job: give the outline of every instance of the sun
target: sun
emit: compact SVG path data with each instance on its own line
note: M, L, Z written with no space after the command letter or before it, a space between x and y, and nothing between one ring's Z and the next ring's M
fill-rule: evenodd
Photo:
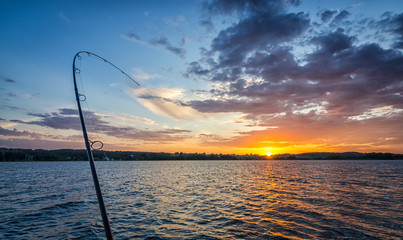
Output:
M273 154L270 152L266 152L266 156L271 156Z

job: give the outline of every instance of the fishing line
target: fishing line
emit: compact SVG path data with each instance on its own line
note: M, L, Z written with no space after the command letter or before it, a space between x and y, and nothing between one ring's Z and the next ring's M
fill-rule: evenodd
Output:
M76 59L82 60L81 54L85 53L89 56L94 56L102 60L115 68L130 79L140 87L139 83L122 70L104 58L96 54L90 52L84 51L80 51L74 56L73 61L73 74L74 88L78 110L79 115L85 144L88 158L90 165L97 197L102 218L106 237L109 240L113 240L113 236L109 221L99 182L95 166L92 150L95 143L101 143L103 147L103 143L99 141L95 141L91 142L88 137L87 129L85 124L84 115L82 111L81 102L85 101L87 105L86 98L85 94L80 94L77 87L76 74L80 75L81 71L80 68L76 68ZM82 79L81 82L82 85Z
M92 124L91 126L93 129L92 133L93 133L98 140L92 141L94 140L89 140L91 144L92 145L90 145L93 150L100 150L102 149L104 145L102 141L102 139L98 133L99 133L97 126L94 120L95 116L92 115L93 114L95 115L95 112L92 112L87 101L86 96L84 85L82 79L82 58L79 54L79 59L78 57L79 63L79 69L80 71L78 75L79 77L79 81L81 85L82 94L80 94L81 97L85 97L83 99L79 99L83 102L85 102L85 104L89 113L93 113L86 117L86 118L90 120ZM95 142L96 143L100 143L100 146L98 147L94 147ZM105 159L108 159L108 156L107 156L105 151L103 151Z

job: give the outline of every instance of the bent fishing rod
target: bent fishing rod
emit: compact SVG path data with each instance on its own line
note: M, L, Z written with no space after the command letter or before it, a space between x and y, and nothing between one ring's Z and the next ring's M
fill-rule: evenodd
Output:
M88 54L88 56L93 56L97 58L102 60L116 69L126 76L139 86L139 83L122 70L104 58L96 54L86 51L81 51L76 53L73 60L73 76L75 95L78 108L79 116L80 120L88 158L90 165L91 170L93 179L98 201L103 223L106 236L107 240L113 240L113 236L108 217L99 182L96 170L92 151L94 143L100 143L102 144L99 149L103 147L103 143L99 141L90 141L88 137L87 131L81 106L81 101L85 101L86 99L85 95L79 93L77 86L76 75L80 73L80 69L76 67L75 63L77 59L81 60L82 56L79 54Z

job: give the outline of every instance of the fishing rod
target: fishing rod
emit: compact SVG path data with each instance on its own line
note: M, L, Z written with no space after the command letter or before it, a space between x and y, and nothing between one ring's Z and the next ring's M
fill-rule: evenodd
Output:
M94 143L100 143L101 145L99 149L103 147L103 143L99 141L90 141L88 137L87 131L81 106L81 101L85 101L86 99L85 95L79 93L77 87L76 74L80 74L80 69L75 66L76 61L77 57L80 61L82 57L80 54L88 54L88 56L94 56L102 60L106 63L112 66L130 79L139 86L141 85L126 73L115 65L104 58L96 54L86 51L80 51L75 54L73 61L73 77L75 94L80 120L87 153L87 156L89 161L93 179L98 201L100 210L102 217L105 232L107 240L114 240L108 217L100 186L95 166L94 161L92 150Z

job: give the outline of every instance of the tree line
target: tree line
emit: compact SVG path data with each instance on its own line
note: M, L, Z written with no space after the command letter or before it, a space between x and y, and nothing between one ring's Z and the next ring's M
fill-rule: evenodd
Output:
M360 153L356 152L334 153L313 153L291 154L280 154L271 156L252 154L241 155L231 154L217 154L195 153L188 153L178 152L174 153L156 152L118 151L104 151L94 150L93 153L95 161L130 161L153 160L263 160L267 159L278 160L304 160L308 159L315 160L359 160L363 159L376 160L384 160L403 159L403 154L383 153ZM88 161L86 150L61 149L59 150L46 150L38 149L34 150L30 149L18 149L0 148L0 161Z
M104 151L94 150L93 154L95 161L112 161L116 160L123 161L158 160L258 160L267 159L267 157L265 156L253 154L242 155L228 154L217 154L195 153L188 153L178 152L174 153L156 152L144 152L122 151ZM34 150L30 149L10 149L2 148L0 151L0 161L84 161L88 160L86 150L74 150L70 149L52 150L46 150L38 149Z

